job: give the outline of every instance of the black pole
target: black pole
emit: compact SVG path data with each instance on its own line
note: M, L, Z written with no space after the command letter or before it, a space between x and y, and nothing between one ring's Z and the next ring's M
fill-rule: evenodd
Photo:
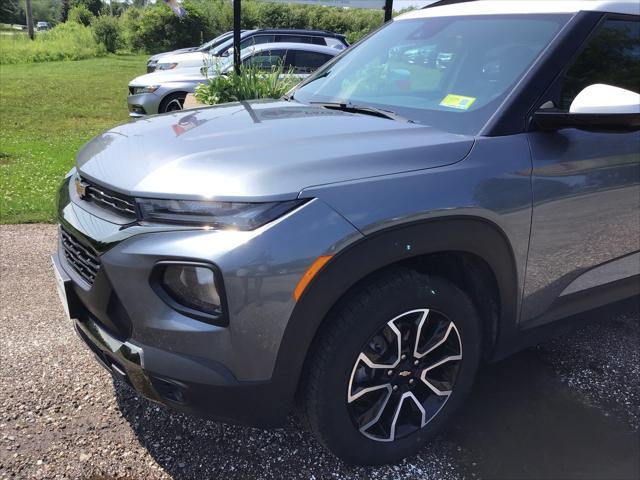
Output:
M241 58L240 54L241 32L241 0L233 0L233 11L234 15L233 30L233 45L234 67L236 73L240 75Z
M34 29L33 22L32 7L31 0L25 0L25 12L26 20L27 24L28 34L31 40L35 39L34 38Z
M385 23L391 20L392 19L393 5L393 0L385 0L384 13L384 21Z

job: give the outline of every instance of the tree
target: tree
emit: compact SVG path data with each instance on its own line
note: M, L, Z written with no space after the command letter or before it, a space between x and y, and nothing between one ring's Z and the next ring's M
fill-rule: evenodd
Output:
M68 0L62 0L61 5L59 18L60 22L66 22L68 18L70 7L70 1Z
M25 12L19 0L2 0L0 3L0 23L15 24L26 24Z
M84 5L93 15L98 16L103 6L102 0L72 0L71 6L73 7L81 5Z

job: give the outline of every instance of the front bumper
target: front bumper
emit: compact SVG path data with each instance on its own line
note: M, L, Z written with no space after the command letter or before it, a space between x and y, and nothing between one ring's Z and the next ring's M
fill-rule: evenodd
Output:
M73 320L76 333L94 355L100 364L117 379L126 383L147 399L167 406L176 410L199 415L204 415L231 422L267 427L281 424L283 416L287 414L280 406L286 404L268 400L278 398L279 394L272 382L244 383L225 378L218 371L198 365L192 365L214 383L178 380L164 374L170 362L194 363L189 357L160 351L152 347L139 345L131 341L124 341L114 336L89 315L82 320L77 318ZM256 398L267 399L267 407L256 406L252 400Z
M157 114L159 111L159 107L162 99L163 98L155 93L141 93L139 94L130 94L127 99L129 114L132 117L141 117L147 115Z
M354 237L354 228L321 201L313 201L270 225L253 232L225 232L172 226L115 224L97 216L95 210L85 209L66 182L61 191L59 217L62 227L84 245L95 250L101 264L92 286L83 281L67 261L61 242L54 258L64 282L71 314L77 333L107 369L127 382L145 397L176 409L233 422L263 426L279 425L286 419L298 378L278 369L288 361L280 357L281 343L295 304L293 292L300 278L317 256L330 251L346 238ZM227 300L228 327L215 326L184 315L174 309L158 296L149 281L155 265L166 260L200 261L215 264L223 276Z

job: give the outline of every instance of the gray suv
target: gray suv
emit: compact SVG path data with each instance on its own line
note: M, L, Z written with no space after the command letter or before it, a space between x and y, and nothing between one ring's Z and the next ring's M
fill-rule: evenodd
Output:
M59 193L60 241L54 260L60 295L81 339L110 372L150 399L175 409L262 427L281 425L294 403L322 444L346 462L371 465L395 461L422 449L462 403L482 362L500 359L539 340L570 315L639 294L640 102L639 20L636 1L478 2L419 10L402 15L328 63L281 100L245 102L160 115L119 126L96 137L81 150Z

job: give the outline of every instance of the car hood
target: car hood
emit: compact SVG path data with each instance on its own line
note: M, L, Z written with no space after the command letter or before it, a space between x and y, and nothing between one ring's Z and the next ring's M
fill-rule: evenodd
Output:
M156 61L166 56L174 55L187 52L191 52L197 50L198 47L189 47L187 48L179 49L172 51L168 52L164 52L153 55L147 60L149 61Z
M77 155L77 168L82 176L122 193L144 197L260 201L272 201L296 198L301 190L307 187L430 168L451 164L462 160L471 149L473 138L443 132L430 127L359 114L354 114L284 101L236 103L143 118L107 131L90 141Z
M129 84L131 86L141 86L160 85L169 82L196 81L203 81L207 78L202 73L200 68L195 67L165 71L157 71L134 78Z
M181 64L185 64L185 63L199 67L204 66L206 60L210 58L209 55L199 51L194 51L190 52L173 54L162 57L159 63L177 63L179 68Z

